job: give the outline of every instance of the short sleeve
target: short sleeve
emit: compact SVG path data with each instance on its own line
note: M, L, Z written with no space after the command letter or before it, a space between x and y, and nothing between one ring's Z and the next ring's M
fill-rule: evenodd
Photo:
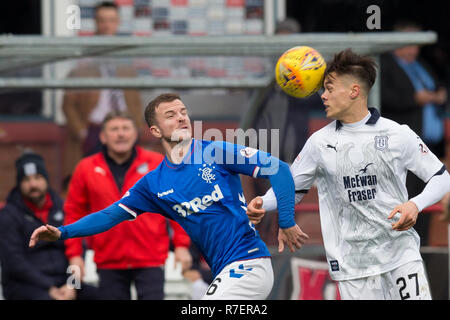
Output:
M443 168L443 164L428 148L419 136L406 125L402 125L402 132L405 149L403 153L405 167L412 172L418 177L425 182L427 182L438 172Z

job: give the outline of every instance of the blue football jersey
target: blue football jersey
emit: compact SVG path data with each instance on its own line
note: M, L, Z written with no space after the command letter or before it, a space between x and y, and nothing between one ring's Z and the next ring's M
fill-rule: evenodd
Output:
M264 169L270 170L270 155L258 150L224 142L205 141L193 139L190 150L179 165L171 163L166 156L160 165L154 170L148 173L135 184L117 204L133 216L146 212L156 212L176 221L181 225L201 252L215 276L228 264L235 261L270 256L269 251L246 214L246 204L240 180L239 174L245 174L255 177L264 176Z

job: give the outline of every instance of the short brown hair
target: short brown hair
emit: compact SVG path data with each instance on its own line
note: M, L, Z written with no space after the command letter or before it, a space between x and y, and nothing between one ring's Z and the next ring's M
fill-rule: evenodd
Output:
M125 111L120 111L116 110L108 113L107 113L102 122L101 126L101 130L103 131L107 123L113 119L119 118L126 119L130 120L133 124L136 129L137 129L137 125L134 118L129 113Z
M171 102L175 100L181 100L179 94L175 93L165 93L158 96L151 101L150 102L147 106L144 113L145 117L145 120L148 126L150 127L155 124L156 124L156 115L155 111L158 106L162 103L169 102Z
M335 55L332 61L328 62L326 70L325 69L324 79L331 73L335 73L338 75L350 75L354 77L360 81L364 85L367 92L370 90L374 83L377 75L377 66L374 60L369 56L360 55L354 52L350 49L346 49L336 54Z

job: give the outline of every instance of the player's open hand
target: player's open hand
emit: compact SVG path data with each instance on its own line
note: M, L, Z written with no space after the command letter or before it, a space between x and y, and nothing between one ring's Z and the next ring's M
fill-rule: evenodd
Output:
M38 241L42 240L45 241L54 241L58 240L61 236L61 231L60 231L55 227L47 224L47 225L39 227L40 228L35 229L30 238L29 245L29 247L34 247Z
M260 197L255 197L255 198L251 200L249 204L247 206L247 215L250 221L255 225L259 223L260 223L266 212L266 210L262 208L263 202L262 198Z
M418 215L419 211L415 203L409 201L397 206L393 209L387 219L392 219L399 212L401 216L397 222L392 223L392 229L399 231L405 231L409 229L414 226L417 220Z
M288 247L291 252L295 252L295 248L300 249L305 242L309 239L309 236L303 232L297 224L292 227L284 229L279 228L278 239L278 244L279 242L278 250L280 253L284 251L285 243Z

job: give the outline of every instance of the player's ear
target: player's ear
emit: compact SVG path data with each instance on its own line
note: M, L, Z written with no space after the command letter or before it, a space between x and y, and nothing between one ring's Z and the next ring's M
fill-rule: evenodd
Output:
M351 88L350 97L352 99L356 99L360 94L361 88L359 84L353 84Z
M153 125L149 127L150 133L157 138L161 138L162 136L161 130L155 125Z

